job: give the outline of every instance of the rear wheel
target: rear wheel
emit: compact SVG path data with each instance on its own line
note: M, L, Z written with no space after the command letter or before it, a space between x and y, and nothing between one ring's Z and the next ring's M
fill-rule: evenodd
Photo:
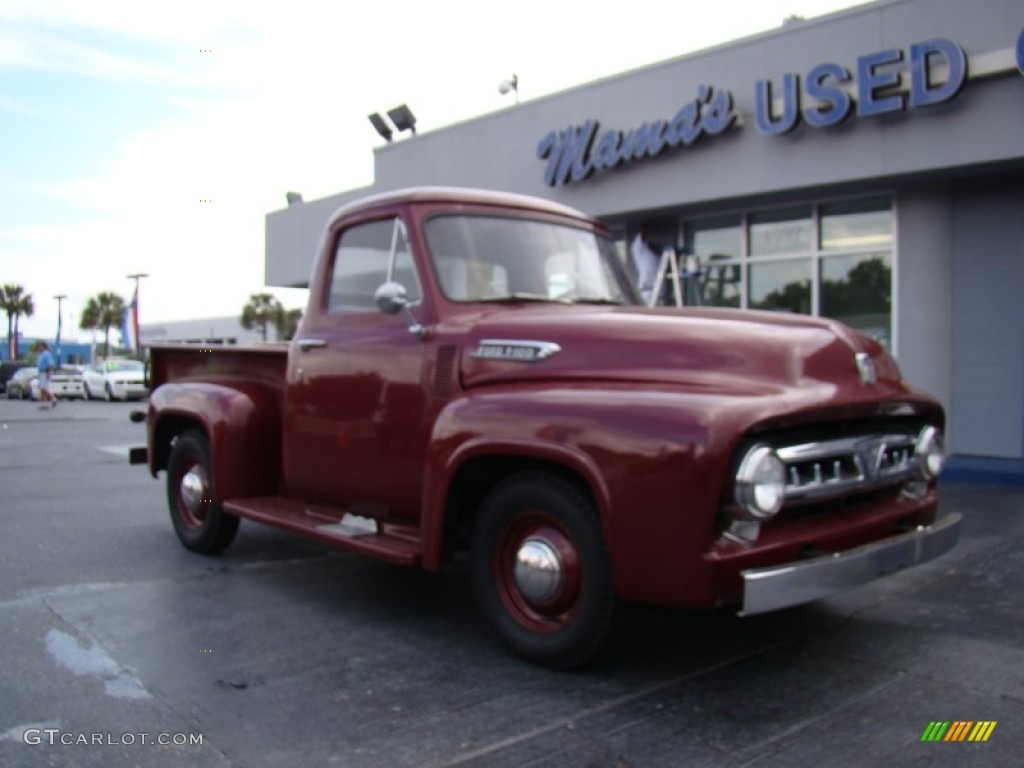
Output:
M225 513L215 499L214 487L207 440L202 433L190 430L179 435L173 446L168 463L167 482L167 492L170 516L177 536L184 546L190 550L206 554L216 553L229 545L237 533L239 519L235 516Z
M615 604L611 575L597 513L589 499L572 485L549 473L523 472L500 483L486 499L474 524L472 547L472 571L474 591L483 613L506 643L521 656L555 668L572 668L594 659L605 647L610 637Z

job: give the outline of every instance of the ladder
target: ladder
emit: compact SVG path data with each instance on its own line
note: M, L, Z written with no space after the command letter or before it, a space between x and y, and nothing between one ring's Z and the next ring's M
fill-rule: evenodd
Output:
M693 283L691 291L687 291L691 281L697 280L702 273L698 262L694 261L693 267L681 272L679 268L679 259L673 246L666 246L663 251L651 294L648 300L648 306L657 306L666 280L670 281L674 300L674 305L681 308L690 304L698 306L702 304L699 287L699 283ZM693 301L687 302L687 297L692 297ZM692 257L685 257L689 261Z

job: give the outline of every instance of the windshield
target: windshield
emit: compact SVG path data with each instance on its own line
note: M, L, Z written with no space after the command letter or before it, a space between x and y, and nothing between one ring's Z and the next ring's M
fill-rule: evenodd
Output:
M106 364L106 369L108 373L132 371L143 371L144 367L143 363L136 361L108 361Z
M574 303L638 304L639 300L611 242L606 238L587 230L561 224L518 218L475 215L441 215L430 219L425 226L425 234L435 273L445 297L457 302L506 301L544 301Z

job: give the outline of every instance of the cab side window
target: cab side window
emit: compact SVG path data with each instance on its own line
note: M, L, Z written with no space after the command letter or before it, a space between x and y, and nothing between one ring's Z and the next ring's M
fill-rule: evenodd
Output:
M419 301L422 295L420 285L414 266L404 223L398 218L389 218L350 227L342 233L335 252L328 301L328 312L335 313L377 311L374 295L379 287L390 280L401 284L405 287L410 304Z

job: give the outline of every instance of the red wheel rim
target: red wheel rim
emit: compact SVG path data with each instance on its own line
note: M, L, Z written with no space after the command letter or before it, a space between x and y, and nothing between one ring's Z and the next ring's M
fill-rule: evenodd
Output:
M205 522L210 501L209 483L205 470L202 465L197 462L193 462L182 472L177 482L176 495L176 506L179 519L188 529L199 529Z
M577 548L559 523L543 511L531 510L516 515L501 531L494 553L494 574L499 596L510 615L522 626L532 631L546 633L557 631L569 623L579 610L581 587L580 563Z

